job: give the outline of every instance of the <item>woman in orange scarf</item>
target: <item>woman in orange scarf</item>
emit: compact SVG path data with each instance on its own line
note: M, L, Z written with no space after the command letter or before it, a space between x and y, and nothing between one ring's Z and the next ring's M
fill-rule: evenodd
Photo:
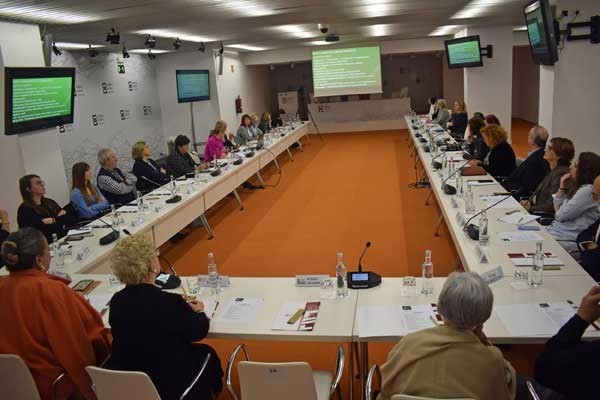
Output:
M0 323L2 330L0 337L0 354L15 354L21 357L31 371L42 399L52 399L53 382L62 372L66 373L68 379L86 399L95 399L90 380L84 368L89 365L97 365L108 356L110 345L107 334L99 314L83 297L72 290L65 279L46 274L51 259L48 244L43 234L34 228L25 228L11 234L2 245L2 256L10 273L8 277L0 279ZM68 392L67 388L61 387L61 392Z

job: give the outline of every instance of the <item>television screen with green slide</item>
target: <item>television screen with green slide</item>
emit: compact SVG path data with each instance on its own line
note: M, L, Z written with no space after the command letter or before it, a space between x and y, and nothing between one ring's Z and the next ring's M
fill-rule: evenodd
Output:
M312 51L312 63L314 92L315 96L325 96L382 93L380 46L372 46L370 47L343 48Z
M75 69L71 68L5 68L5 134L14 134L62 125L73 122L74 79Z
M479 36L470 36L466 37L455 39L445 41L445 45L448 63L449 68L478 67L483 65L482 61Z

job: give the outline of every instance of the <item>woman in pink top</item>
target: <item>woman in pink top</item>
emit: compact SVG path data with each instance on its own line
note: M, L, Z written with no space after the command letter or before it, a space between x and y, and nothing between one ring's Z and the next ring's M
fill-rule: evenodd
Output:
M220 120L216 122L215 127L211 132L205 147L204 160L205 162L209 162L215 159L225 158L226 152L224 148L223 142L227 126L226 121Z

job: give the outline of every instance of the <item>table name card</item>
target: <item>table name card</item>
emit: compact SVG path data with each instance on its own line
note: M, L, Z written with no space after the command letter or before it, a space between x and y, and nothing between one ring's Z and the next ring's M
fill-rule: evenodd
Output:
M458 212L456 214L456 219L460 226L464 226L466 222L466 218L465 217L462 213Z
M451 201L452 207L456 209L459 208L458 202L457 202L455 198L451 198Z
M198 286L203 287L209 287L208 276L209 275L199 275L197 278ZM219 277L219 286L222 287L229 287L230 285L230 280L229 276L225 276L221 275Z
M327 275L296 275L296 286L303 287L319 287L323 280L331 278Z
M475 249L478 261L481 263L485 263L484 264L489 262L489 257L487 249L478 244Z
M91 254L92 253L90 248L87 246L84 247L84 248L77 252L77 259L81 261L82 261L88 258Z
M133 219L131 223L131 227L135 227L139 225L140 225L145 222L145 218L143 216L139 216L134 219Z
M488 285L497 281L498 281L504 277L503 270L501 266L499 266L491 270L489 270L481 274L482 279L488 284Z

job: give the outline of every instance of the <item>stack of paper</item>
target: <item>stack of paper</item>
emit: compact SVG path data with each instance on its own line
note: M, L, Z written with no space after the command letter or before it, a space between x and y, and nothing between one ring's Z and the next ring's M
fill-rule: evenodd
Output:
M512 212L501 217L498 220L506 223L518 225L522 224L526 224L536 220L540 218L539 216L531 215L531 214L518 211L519 212Z
M291 301L283 304L272 325L272 330L295 331L312 331L314 328L318 317L320 302ZM302 315L294 320L294 316L301 311Z
M566 301L562 302L531 304L498 305L494 307L494 311L511 335L524 337L535 336L551 336L557 333L560 328L577 312L577 307L571 302ZM595 328L589 328L594 330Z
M512 232L498 232L498 236L502 241L509 242L514 242L535 241L542 241L543 237L539 233L531 231L514 231Z
M264 303L264 299L258 298L235 298L226 303L223 309L214 320L216 321L226 323L248 323L255 320Z
M358 334L360 338L369 337L404 336L410 333L436 326L435 319L435 314L430 305L405 306L397 305L387 305L383 306L362 306L357 308Z

